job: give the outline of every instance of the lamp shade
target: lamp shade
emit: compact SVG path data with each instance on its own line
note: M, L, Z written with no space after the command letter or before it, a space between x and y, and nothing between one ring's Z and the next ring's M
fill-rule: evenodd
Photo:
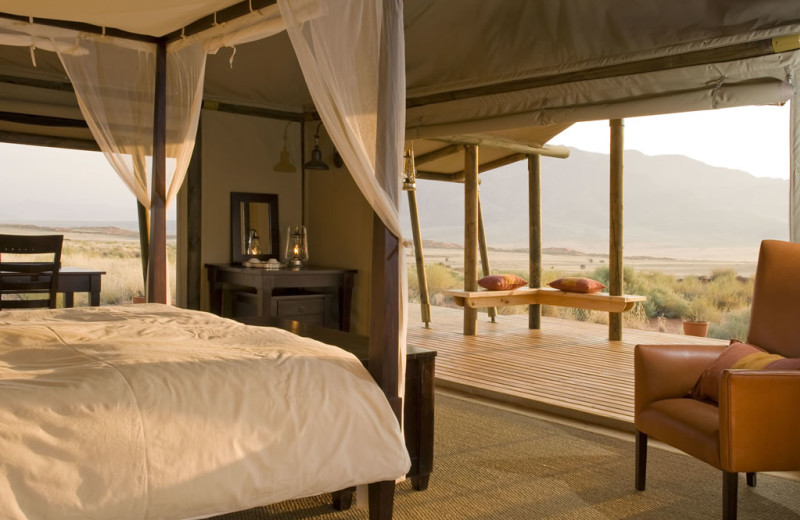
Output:
M304 168L312 170L329 170L330 168L322 159L321 151L317 143L312 152L311 160L305 163Z
M297 168L291 163L289 152L285 145L280 154L280 159L278 163L273 167L273 170L278 172L295 173Z

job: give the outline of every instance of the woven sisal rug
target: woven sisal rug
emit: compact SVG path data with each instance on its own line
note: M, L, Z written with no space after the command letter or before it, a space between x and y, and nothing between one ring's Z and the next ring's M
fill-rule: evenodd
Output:
M434 471L427 491L413 491L409 482L400 483L396 489L394 519L456 520L469 519L648 519L681 520L721 518L721 473L703 463L684 455L651 447L648 459L648 489L643 493L633 489L634 449L632 437L609 436L524 415L451 396L436 394ZM768 475L759 475L757 488L748 488L741 477L739 496L739 519L800 519L800 482ZM328 495L291 501L214 518L219 520L301 519L314 518L333 520L369 519L367 509L357 509L341 512L332 510Z

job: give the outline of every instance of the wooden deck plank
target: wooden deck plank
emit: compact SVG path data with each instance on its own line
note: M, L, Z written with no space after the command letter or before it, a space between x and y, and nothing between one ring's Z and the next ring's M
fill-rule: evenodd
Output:
M479 314L478 336L463 336L462 331L463 311L459 308L432 307L432 321L428 329L413 318L419 315L418 305L411 304L409 310L408 344L437 351L436 384L446 387L584 421L626 430L633 430L633 349L636 344L725 344L719 340L630 329L625 329L624 341L608 341L606 325L543 317L541 330L528 330L526 314L497 316L497 322L490 322L485 313Z

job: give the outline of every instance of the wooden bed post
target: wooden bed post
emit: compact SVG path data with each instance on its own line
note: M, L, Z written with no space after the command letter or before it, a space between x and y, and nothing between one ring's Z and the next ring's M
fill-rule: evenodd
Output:
M465 232L464 253L464 291L477 291L478 221L478 146L468 144L465 148L465 223L464 228ZM477 309L472 309L465 306L463 330L464 335L477 335Z
M193 152L188 168L186 178L187 200L187 226L186 285L186 304L189 309L199 310L201 305L201 287L203 268L201 258L202 231L202 117L201 115L197 130Z
M610 202L609 295L623 295L623 179L624 131L624 121L620 119L613 119L609 121L610 127ZM611 312L609 316L609 340L618 341L622 340L622 314Z
M480 197L478 197L478 235L479 247L482 271L483 276L488 276L491 274L491 270L489 261L488 250L485 233L484 223L482 215L482 210L480 202ZM497 308L495 307L488 307L487 311L488 315L492 322L496 322Z
M137 212L139 228L140 247L140 251L142 263L142 270L144 287L146 293L147 283L147 272L149 264L150 227L150 214L147 208L137 199Z
M166 189L166 54L166 40L161 40L157 43L156 60L154 119L154 130L151 197L151 220L147 294L147 302L167 303L166 227L166 213L165 209Z
M540 288L542 280L542 248L541 225L541 195L540 154L528 155L529 208L529 288ZM529 329L541 329L541 304L532 304L528 306L529 320Z
M399 419L402 411L400 406L401 401L398 395L399 345L399 257L399 240L386 227L377 214L374 214L373 229L372 272L369 347L369 371L382 388Z

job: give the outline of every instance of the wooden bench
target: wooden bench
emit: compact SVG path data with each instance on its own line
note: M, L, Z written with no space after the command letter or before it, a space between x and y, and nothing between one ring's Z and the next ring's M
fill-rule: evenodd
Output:
M565 292L550 288L521 288L507 291L490 291L486 290L476 291L451 290L443 291L447 295L452 296L457 305L474 309L490 307L499 307L513 305L528 305L537 304L588 309L593 310L618 313L630 310L636 303L646 301L646 296L630 295L613 296L606 293L587 293Z

